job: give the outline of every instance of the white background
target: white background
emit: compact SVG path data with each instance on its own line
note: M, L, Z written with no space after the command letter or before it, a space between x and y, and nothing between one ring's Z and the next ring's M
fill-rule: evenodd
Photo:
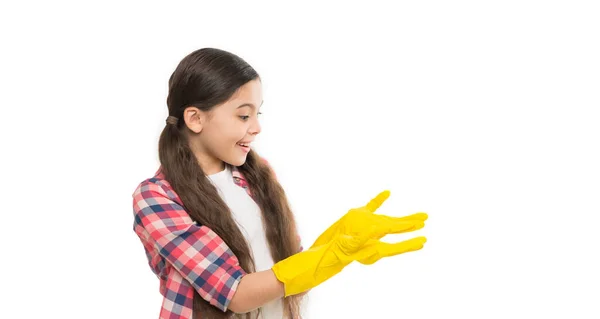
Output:
M286 190L298 220L305 247L349 208L362 205L382 190L391 189L391 197L378 212L398 216L424 211L430 215L424 230L383 239L392 242L423 234L429 239L423 250L383 260L372 266L354 265L312 291L305 307L307 318L599 318L600 277L598 221L599 201L600 12L593 1L424 1L395 4L302 2L298 5L196 2L99 2L19 1L0 4L1 49L0 67L2 174L2 318L157 318L161 300L157 280L148 268L141 243L134 233L131 195L138 183L153 174L158 166L157 141L167 115L166 99L168 78L183 56L202 47L218 47L242 56L261 74L264 84L263 131L255 149L271 162Z

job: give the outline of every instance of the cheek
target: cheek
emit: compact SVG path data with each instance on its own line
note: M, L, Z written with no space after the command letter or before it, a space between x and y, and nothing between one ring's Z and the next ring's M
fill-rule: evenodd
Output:
M221 131L221 142L227 142L233 145L241 140L245 138L247 130L244 126L237 123L230 123L224 127Z
M237 142L245 138L246 134L248 130L247 125L243 123L235 123L229 126L227 137L228 136L235 142Z

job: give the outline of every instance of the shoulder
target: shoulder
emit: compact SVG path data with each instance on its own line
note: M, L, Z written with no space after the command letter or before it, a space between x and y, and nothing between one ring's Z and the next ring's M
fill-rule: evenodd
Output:
M179 197L174 190L169 182L165 178L160 169L153 176L145 179L138 184L135 189L132 195L133 198L144 199L158 196L167 198L174 201L179 202Z

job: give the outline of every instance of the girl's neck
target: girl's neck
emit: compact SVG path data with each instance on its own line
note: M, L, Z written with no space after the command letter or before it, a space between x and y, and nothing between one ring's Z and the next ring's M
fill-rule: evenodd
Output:
M199 164L203 171L205 175L211 175L222 171L226 168L226 163L219 159L206 153L206 150L199 146L195 144L190 144L192 151L197 159Z
M221 161L219 163L207 164L200 164L203 170L205 175L212 175L223 171L226 167L225 163Z
M208 158L199 154L195 155L198 159L199 164L201 167L205 175L210 175L215 174L221 172L226 168L226 164L221 160L216 158Z

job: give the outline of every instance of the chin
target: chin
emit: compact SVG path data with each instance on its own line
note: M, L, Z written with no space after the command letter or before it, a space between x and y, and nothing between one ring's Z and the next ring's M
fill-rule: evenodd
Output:
M246 161L246 156L244 156L244 157L232 159L233 160L224 161L232 165L238 167L243 165Z

